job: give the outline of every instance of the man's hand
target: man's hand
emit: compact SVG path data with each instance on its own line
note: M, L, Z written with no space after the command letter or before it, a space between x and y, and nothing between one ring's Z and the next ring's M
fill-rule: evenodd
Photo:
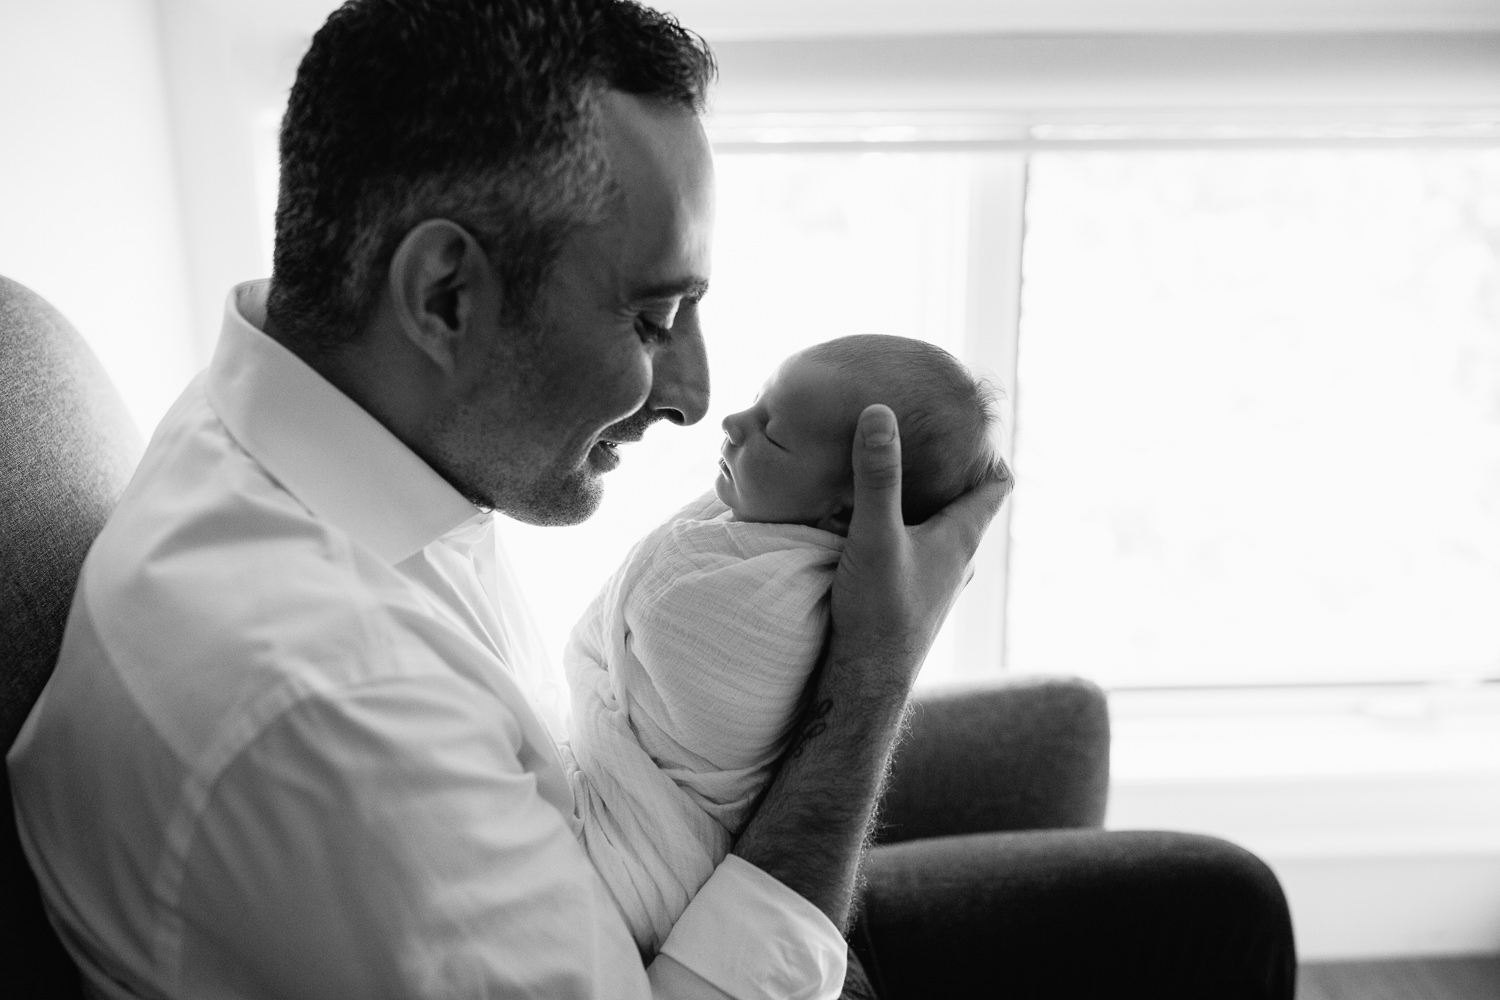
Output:
M955 502L922 525L905 527L901 514L901 448L895 417L890 408L876 404L862 412L853 447L855 503L848 539L834 580L830 644L777 774L733 851L807 898L843 930L847 928L861 854L910 688L932 641L970 573L969 564L987 526L1011 488L1010 472L999 462L995 478Z
M997 460L997 475L922 524L908 527L903 524L901 509L901 443L894 413L885 405L871 405L861 413L853 450L855 502L847 543L835 577L832 596L832 640L843 656L874 658L889 669L889 679L907 692L941 625L972 572L971 561L985 530L1014 484L1007 467Z

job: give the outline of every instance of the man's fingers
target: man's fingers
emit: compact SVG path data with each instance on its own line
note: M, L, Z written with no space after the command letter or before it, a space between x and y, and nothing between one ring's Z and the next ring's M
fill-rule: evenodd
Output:
M1010 494L1014 487L1015 483L1013 474L1005 461L997 456L995 460L994 476L1000 484L1002 490L1001 503Z
M928 521L926 527L941 527L945 532L950 532L962 551L972 558L987 528L1013 487L1014 480L1004 463L997 463L995 475L955 501Z
M852 455L854 476L854 510L851 534L858 530L855 525L901 526L901 447L896 418L890 408L882 404L873 404L860 414Z

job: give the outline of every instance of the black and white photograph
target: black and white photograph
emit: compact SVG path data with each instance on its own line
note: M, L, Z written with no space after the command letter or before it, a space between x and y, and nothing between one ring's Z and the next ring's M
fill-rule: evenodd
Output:
M6 995L54 1000L949 1000L1500 1000L1500 0L0 0L0 800Z

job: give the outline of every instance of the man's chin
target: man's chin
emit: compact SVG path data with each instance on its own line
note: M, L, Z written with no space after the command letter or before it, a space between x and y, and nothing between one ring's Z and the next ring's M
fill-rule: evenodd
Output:
M596 513L603 499L602 475L581 470L550 489L538 487L522 497L505 497L503 502L492 505L494 509L517 521L537 526L567 526L579 524L587 520Z

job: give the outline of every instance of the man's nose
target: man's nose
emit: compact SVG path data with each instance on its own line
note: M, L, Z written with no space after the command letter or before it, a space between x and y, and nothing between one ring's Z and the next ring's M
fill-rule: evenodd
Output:
M658 347L653 359L652 388L646 406L653 412L680 426L694 424L704 417L709 406L710 387L705 345L696 318L679 316L679 322L674 325L671 336Z

